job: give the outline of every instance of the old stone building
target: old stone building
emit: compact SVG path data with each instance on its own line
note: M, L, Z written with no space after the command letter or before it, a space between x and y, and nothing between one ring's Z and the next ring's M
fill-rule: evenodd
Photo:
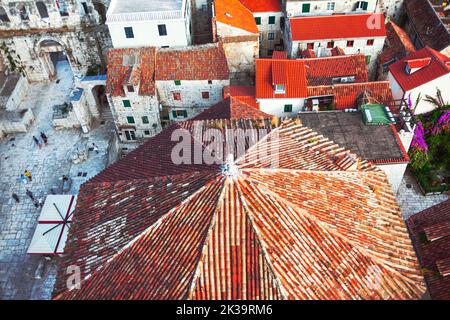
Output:
M0 44L4 62L11 71L18 71L27 77L29 81L36 81L51 80L57 77L55 63L59 60L68 60L76 79L90 73L96 73L105 66L105 57L107 49L111 46L108 30L104 24L106 9L109 4L109 0L66 0L18 1L0 0Z

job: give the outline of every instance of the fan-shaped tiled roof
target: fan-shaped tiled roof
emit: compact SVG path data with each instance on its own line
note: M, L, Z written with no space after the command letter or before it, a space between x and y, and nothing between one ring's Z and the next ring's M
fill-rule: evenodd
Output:
M156 145L167 143L159 134L137 151L118 161L131 169L128 177L124 171L120 181L108 181L108 174L103 173L82 186L72 228L60 267L55 290L57 299L408 299L420 297L424 289L416 258L397 204L383 172L295 121L289 120L280 124L250 120L196 121L192 120L177 125L187 130L201 146L200 150L212 151L211 139L202 139L211 127L223 133L245 128L266 129L265 133L252 141L252 136L223 154L215 153L215 159L228 159L221 165L205 165L201 167L186 164L177 172L160 166L161 173L151 176L141 162L140 155L154 153L164 158L171 148L155 150ZM66 291L66 268L70 265L80 265L82 281L80 290ZM141 176L135 176L134 167L141 171ZM104 170L115 172L120 165ZM228 146L231 140L222 142Z

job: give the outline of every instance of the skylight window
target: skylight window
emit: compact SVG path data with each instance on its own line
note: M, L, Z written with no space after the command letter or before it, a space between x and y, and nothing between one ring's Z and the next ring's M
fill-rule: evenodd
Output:
M276 84L275 87L275 94L284 94L285 92L285 86L280 84Z

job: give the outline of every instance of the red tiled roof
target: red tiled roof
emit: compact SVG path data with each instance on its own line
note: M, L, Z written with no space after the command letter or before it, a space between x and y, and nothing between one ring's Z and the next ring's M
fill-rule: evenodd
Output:
M391 21L386 24L387 37L383 51L380 55L379 59L382 64L389 62L393 60L398 60L403 58L409 54L416 51L413 44L404 30L395 24L395 23Z
M366 38L369 37L382 37L386 36L384 14L378 13L376 14L354 14L323 16L301 17L293 17L289 19L292 37L292 41L320 40L327 39L339 39ZM370 24L367 22L372 19L380 19L380 28L369 28Z
M288 52L286 51L274 51L272 55L272 59L287 59L288 57Z
M214 0L214 9L215 17L216 21L238 28L246 31L252 33L258 33L258 29L253 15L251 11L246 7L238 0Z
M301 52L300 54L302 58L316 58L316 56L314 50L310 49L306 49L302 51Z
M251 105L246 103L240 99L231 96L224 99L224 100L209 108L194 118L192 120L204 120L227 119L271 119L273 116L265 113L256 108Z
M359 54L357 55L353 55L329 57L306 59L301 60L305 63L308 86L329 85L333 84L333 78L355 76L355 83L364 82L368 82L368 76L367 67L364 55Z
M429 65L431 62L431 58L429 57L425 57L427 58L415 59L405 59L405 63L412 69L415 69L422 68Z
M253 86L238 86L234 85L232 86L228 86L224 87L224 93L223 98L230 97L230 96L238 99L245 103L250 105L257 109L260 109L259 105L256 101L255 96L255 87Z
M422 49L412 53L405 58L389 66L389 70L401 87L405 92L434 80L450 73L450 58L428 47ZM419 70L411 74L406 74L406 65L407 61L421 59L426 59L431 57L431 63Z
M379 103L387 105L391 105L393 98L389 81L380 81L378 82L357 83L347 84L338 84L327 86L312 86L308 87L308 97L333 96L336 109L341 110L349 108L357 108L359 99L360 99L365 95L369 97L373 103Z
M450 257L450 199L412 216L407 220L407 224L425 279L431 298L438 300L450 300L450 275L448 274Z
M141 177L125 176L125 181L108 182L93 180L82 185L72 227L70 231L64 255L59 267L55 293L57 299L411 299L420 297L424 288L413 249L386 176L383 172L295 121L289 120L274 128L268 123L269 133L230 165L235 169L221 173L217 165L209 166L209 170L195 170L174 176L165 171L160 172L159 177L148 177L146 170L135 158L140 153L150 156L149 147L167 143L157 136L121 160L129 169L140 168ZM68 291L66 285L66 268L69 264L81 267L81 289ZM192 134L199 129L202 135L214 122L206 121L189 121L178 124ZM224 121L226 128L241 128L252 125L252 121ZM151 148L152 153L165 156ZM104 171L116 171L113 166Z
M188 49L184 48L171 48L159 49L156 54L156 80L205 80L214 79L222 80L229 79L229 73L227 61L222 46L217 44L209 44L190 47Z
M248 8L251 12L255 13L264 12L281 12L281 1L279 0L240 0L241 3Z
M298 60L264 59L257 59L256 64L256 99L267 98L303 98L307 96L306 83L306 74L304 61ZM285 86L285 94L275 94L274 87L275 81L281 81Z

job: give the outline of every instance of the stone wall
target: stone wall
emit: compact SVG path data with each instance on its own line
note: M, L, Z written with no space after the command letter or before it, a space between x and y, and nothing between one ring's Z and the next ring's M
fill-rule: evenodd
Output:
M35 119L35 117L31 109L26 109L28 110L23 110L19 112L15 111L16 112L4 111L6 110L0 111L0 138L4 138L8 134L20 132L27 132L29 127Z

